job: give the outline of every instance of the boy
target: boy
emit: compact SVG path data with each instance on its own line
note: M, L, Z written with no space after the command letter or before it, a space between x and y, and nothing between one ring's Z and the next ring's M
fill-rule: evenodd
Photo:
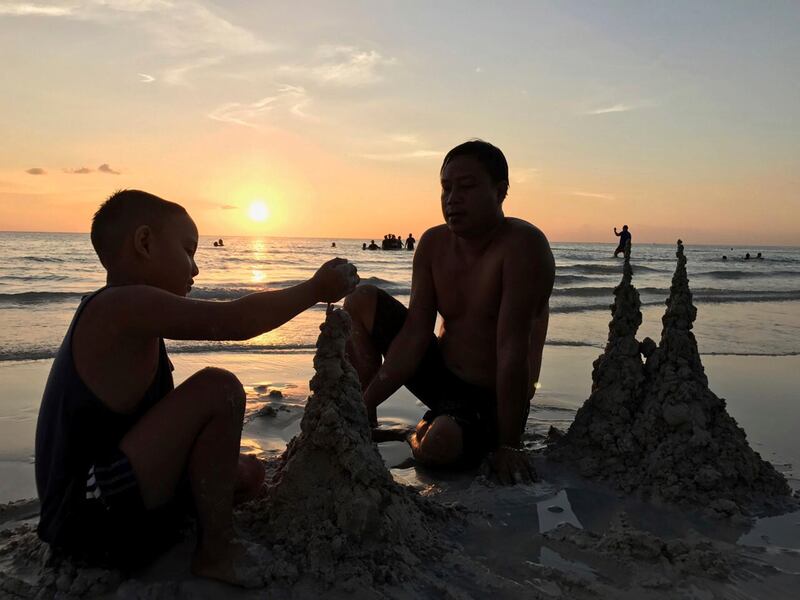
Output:
M36 436L36 480L41 504L40 537L55 547L127 568L147 561L170 542L186 509L181 492L187 482L198 523L198 542L191 566L194 574L245 586L243 566L254 561L244 542L234 536L232 517L233 497L253 497L265 477L260 463L239 459L240 441L246 394L234 374L211 366L197 372L175 389L163 339L242 340L272 330L318 302L335 302L353 290L359 279L354 266L339 258L326 262L310 280L285 290L254 293L231 302L210 302L185 298L199 271L194 259L198 241L197 227L182 206L138 190L125 190L112 195L93 216L91 241L107 273L107 286L83 298L51 369L40 410Z

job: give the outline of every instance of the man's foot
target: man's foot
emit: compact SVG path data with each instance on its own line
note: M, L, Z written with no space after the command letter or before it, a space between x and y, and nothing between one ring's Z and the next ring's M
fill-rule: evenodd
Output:
M234 493L234 505L236 505L262 497L265 493L266 489L265 484L265 470L264 463L254 455L242 454L239 458L239 462L237 470L237 478Z
M233 539L226 543L206 544L210 549L198 548L192 562L192 573L196 576L220 581L237 586L251 589L265 586L269 576L269 569L271 562L271 555L265 547L240 539Z

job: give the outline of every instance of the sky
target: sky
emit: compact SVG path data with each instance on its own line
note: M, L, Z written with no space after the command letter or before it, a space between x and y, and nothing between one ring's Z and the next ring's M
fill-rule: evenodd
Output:
M482 138L502 148L510 164L510 189L504 213L534 222L553 241L615 241L611 228L628 224L637 242L665 242L800 245L800 4L796 0L511 2L381 0L315 1L52 0L43 2L0 1L0 230L87 232L96 207L118 188L139 188L185 205L203 234L381 238L385 233L416 234L442 222L439 200L439 168L446 150L468 139Z

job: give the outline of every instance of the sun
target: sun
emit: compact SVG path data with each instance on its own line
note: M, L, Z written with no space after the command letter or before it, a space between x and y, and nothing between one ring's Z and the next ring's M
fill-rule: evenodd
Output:
M267 206L263 201L258 200L252 202L249 207L248 213L250 218L254 221L259 222L263 222L267 220L270 216L270 212Z

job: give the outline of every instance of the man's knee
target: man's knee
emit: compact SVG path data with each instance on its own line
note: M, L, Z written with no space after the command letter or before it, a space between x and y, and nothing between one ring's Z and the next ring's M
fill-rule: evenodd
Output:
M197 377L201 379L203 386L209 392L206 396L214 409L232 413L237 416L243 417L246 403L246 394L242 385L236 375L227 370L215 367L206 367L197 373Z
M447 415L441 415L434 420L418 438L414 454L419 461L425 464L441 466L454 463L460 458L463 452L463 431L453 418Z
M363 323L371 321L375 311L378 288L372 285L360 285L350 294L346 297L343 305L345 310L349 313L351 317L358 320Z

